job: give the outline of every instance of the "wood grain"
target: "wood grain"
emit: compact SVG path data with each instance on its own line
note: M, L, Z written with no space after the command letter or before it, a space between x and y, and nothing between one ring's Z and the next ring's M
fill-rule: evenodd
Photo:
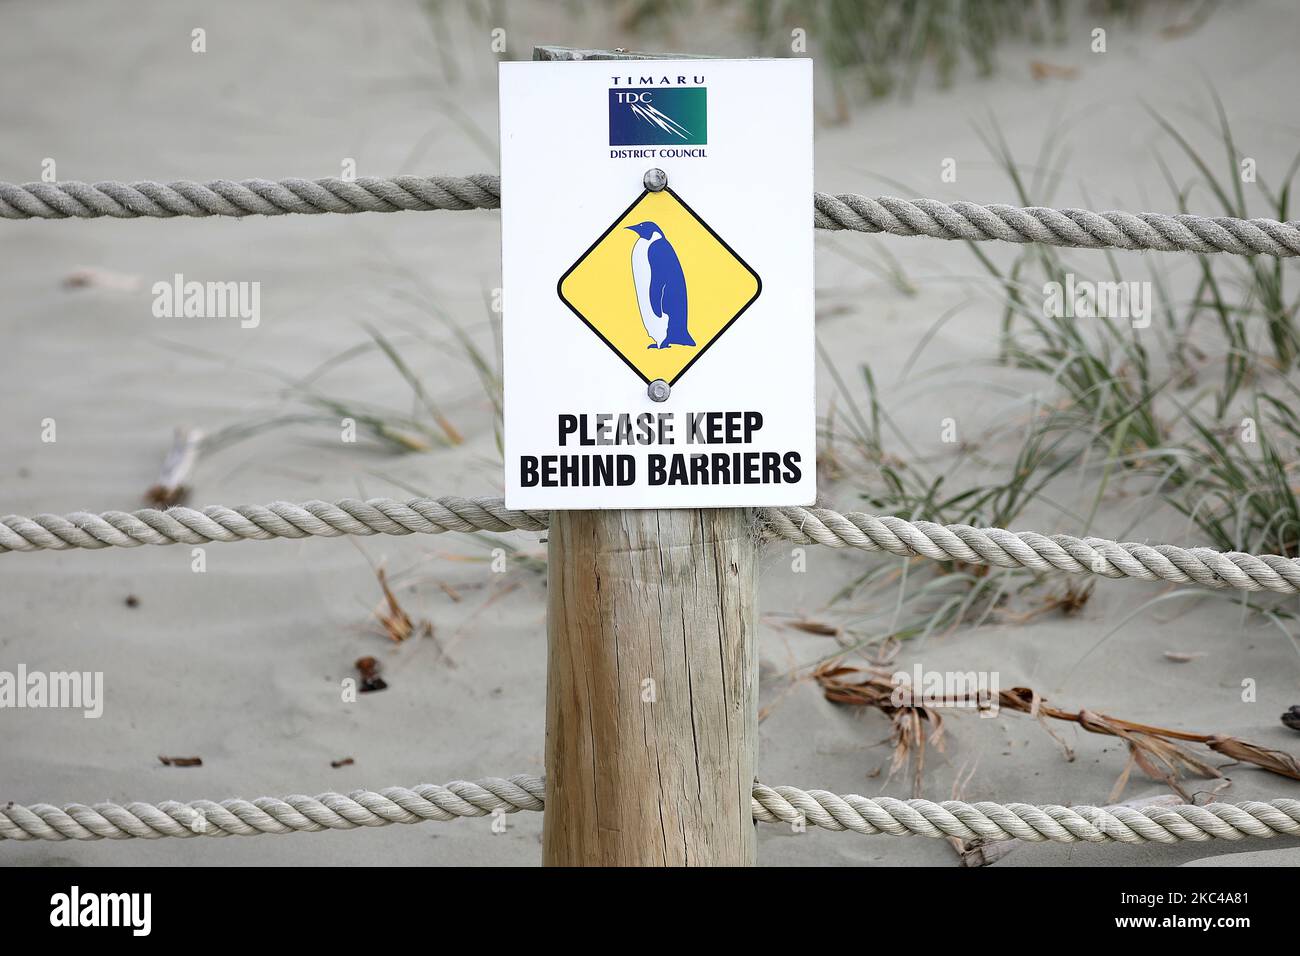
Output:
M757 673L754 629L755 547L746 510L553 512L549 534L548 661L546 764L547 785L543 857L546 865L753 865L756 856L750 797L755 765Z

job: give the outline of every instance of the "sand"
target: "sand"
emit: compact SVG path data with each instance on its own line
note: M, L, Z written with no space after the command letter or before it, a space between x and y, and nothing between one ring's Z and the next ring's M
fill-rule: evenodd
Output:
M544 580L518 559L496 575L482 541L451 537L210 545L200 574L186 546L0 557L0 669L103 671L107 698L101 719L53 710L0 711L0 798L25 803L247 797L542 772L545 677ZM0 226L0 448L0 511L21 514L139 507L179 423L211 430L276 414L285 383L365 340L364 323L400 337L413 328L448 341L431 303L458 320L490 354L493 344L485 301L499 282L498 216L479 212L231 220L17 223ZM5 104L0 179L32 181L50 156L61 179L190 179L337 175L346 157L365 175L495 170L495 62L486 28L454 12L437 25L411 3L160 4L133 13L98 3L9 4L0 49ZM1014 202L973 125L995 115L1017 156L1031 163L1052 122L1061 123L1069 155L1056 204L1173 211L1154 155L1174 156L1139 97L1210 145L1207 81L1218 91L1264 177L1275 181L1296 150L1294 11L1280 0L1217 15L1191 35L1162 39L1152 24L1112 27L1107 55L1087 52L1088 23L1075 25L1069 49L1009 47L999 77L862 106L850 124L818 128L818 188ZM964 629L903 647L899 667L998 671L1002 686L1029 685L1061 704L1300 750L1300 739L1276 718L1300 697L1298 649L1278 629L1219 596L1142 606L1167 590L1142 583L1102 581L1079 616ZM972 437L1018 412L1013 391L1044 387L1035 377L990 366L1000 308L961 243L822 235L818 241L819 340L848 373L868 360L900 427L943 468L938 422L954 413ZM488 401L456 349L412 341L409 359L468 440L459 447L400 457L369 441L346 446L329 420L271 431L202 459L192 482L195 505L372 495L487 493L501 486ZM911 797L908 773L887 780L887 720L827 703L810 681L790 687L779 675L835 651L834 641L780 627L782 613L837 620L828 598L877 558L810 548L808 573L792 574L789 547L772 547L763 563L761 778L767 783ZM501 835L486 820L251 840L5 844L0 864L538 864L541 815L519 813ZM1117 742L1063 728L1074 761L1029 718L953 716L945 755L930 755L924 796L947 800L960 773L966 800L1104 803L1126 760ZM761 827L760 862L805 865L956 865L949 843ZM747 44L718 22L673 36L630 36L599 15L562 27L562 4L514 10L507 26L513 56L543 42L746 54ZM1178 863L1244 851L1298 864L1297 840L1152 847L1024 845L997 865L1133 866ZM262 322L154 318L149 287L180 272L188 278L262 282ZM1116 494L1105 500L1093 533L1204 544L1172 515ZM403 409L410 395L383 360L370 354L340 366L319 383L330 394ZM438 638L391 645L367 619L380 596L370 566L385 561L411 616L433 620ZM1220 799L1300 798L1300 783L1238 766ZM921 288L907 298L836 253L835 246L872 259L886 247ZM362 654L380 658L390 689L343 704L339 684ZM62 285L82 266L140 279L135 291ZM938 315L964 302L902 384L897 373ZM1074 80L1031 81L1030 59L1079 68ZM1041 509L1020 526L1075 531L1062 515ZM855 486L822 484L828 503L856 507ZM1127 278L1147 278L1151 259L1118 257ZM201 768L163 767L158 755L201 755ZM1165 256L1164 264L1184 283L1196 263ZM1124 797L1161 789L1136 771ZM958 182L939 182L944 157L958 159ZM207 29L207 53L190 52L192 28ZM1079 478L1069 505L1087 502L1092 478ZM832 392L823 368L817 401L824 411ZM1257 701L1242 703L1241 681L1257 681ZM40 441L45 418L57 422L57 442ZM1173 664L1165 650L1203 655ZM537 555L535 535L513 542ZM953 362L960 371L921 377Z

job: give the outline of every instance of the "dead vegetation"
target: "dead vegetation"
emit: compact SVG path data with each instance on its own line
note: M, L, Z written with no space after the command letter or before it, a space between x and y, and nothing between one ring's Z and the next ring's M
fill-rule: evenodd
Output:
M1292 755L1230 735L1197 733L1137 723L1086 709L1071 711L1055 707L1031 688L1017 687L997 692L997 708L1032 716L1062 748L1067 760L1074 760L1073 748L1050 727L1049 720L1072 722L1087 732L1116 737L1127 746L1129 757L1109 797L1110 802L1118 801L1135 766L1191 803L1192 797L1181 785L1187 773L1207 779L1225 779L1221 769L1185 745L1198 744L1237 763L1246 763L1300 781L1300 763ZM964 701L899 705L899 688L885 668L859 668L834 662L820 666L812 673L827 700L837 703L875 708L889 717L893 725L891 775L910 761L913 768L913 791L919 794L927 744L942 751L943 731L942 710L949 707L976 708L989 704L972 696Z
M184 757L159 755L159 760L164 766L181 767L195 767L202 766L203 762L200 756L190 756Z
M384 597L373 612L383 634L393 643L400 644L414 636L425 636L432 637L434 632L432 622L426 619L415 622L403 608L389 585L385 569L381 565L375 569L376 577Z
M372 656L364 656L356 661L354 665L360 675L361 679L358 690L362 693L386 690L388 685L385 680L379 675L380 665L377 659Z
M203 441L203 431L185 426L175 428L172 446L164 460L158 479L145 493L143 500L152 507L165 509L185 503L189 496L188 480L196 464Z
M896 706L896 686L891 682L888 669L882 667L858 668L833 662L817 667L813 674L827 699L837 703L874 707L889 717L892 727L889 740L892 750L887 779L891 779L900 770L911 764L913 795L919 797L923 791L923 777L928 746L941 753L944 749L944 732L943 717L938 708L927 706ZM862 675L862 680L857 682L846 680L853 675Z

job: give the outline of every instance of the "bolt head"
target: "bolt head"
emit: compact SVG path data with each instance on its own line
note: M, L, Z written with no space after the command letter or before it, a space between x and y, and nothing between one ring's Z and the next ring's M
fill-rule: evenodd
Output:
M670 387L667 382L662 379L657 379L650 383L648 389L648 394L652 401L659 402L665 402L670 396Z
M652 168L645 173L643 180L644 185L646 189L652 192L659 192L666 188L668 181L666 173L662 169L656 168Z

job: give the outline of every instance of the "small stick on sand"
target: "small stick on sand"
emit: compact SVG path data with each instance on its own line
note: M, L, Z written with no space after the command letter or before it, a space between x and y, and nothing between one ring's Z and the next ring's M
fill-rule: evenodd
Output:
M175 429L173 443L165 459L157 482L145 493L145 502L159 508L167 508L183 503L190 490L184 485L196 463L204 435L201 430L187 426L179 426Z
M159 755L159 759L162 764L166 766L183 767L191 767L202 766L202 761L201 757L195 756L169 756Z

